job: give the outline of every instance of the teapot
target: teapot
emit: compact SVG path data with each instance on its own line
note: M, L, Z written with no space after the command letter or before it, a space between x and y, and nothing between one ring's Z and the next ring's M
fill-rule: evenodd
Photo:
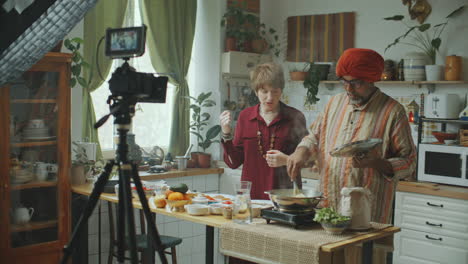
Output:
M25 224L30 221L34 212L34 208L30 207L31 208L25 208L27 207L20 206L15 209L13 215L13 219L15 224Z

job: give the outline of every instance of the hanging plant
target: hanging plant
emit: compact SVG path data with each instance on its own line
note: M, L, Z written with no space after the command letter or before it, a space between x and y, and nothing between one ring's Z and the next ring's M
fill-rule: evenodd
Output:
M319 86L320 78L319 74L320 75L319 71L317 67L312 67L314 63L310 64L309 63L309 68L307 74L303 83L304 87L306 90L306 96L304 106L310 106L317 103L320 99L317 97Z
M83 88L87 88L89 84L86 79L82 77L83 72L83 68L90 68L90 64L85 61L83 56L80 51L80 48L84 41L80 37L76 37L71 39L66 39L64 42L65 47L70 50L72 54L71 75L70 84L71 88L75 87L78 82Z

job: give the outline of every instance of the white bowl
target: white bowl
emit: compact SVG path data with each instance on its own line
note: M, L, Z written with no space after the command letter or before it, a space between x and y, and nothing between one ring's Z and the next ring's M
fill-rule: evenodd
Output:
M184 206L184 207L188 214L193 215L208 215L209 213L209 208L211 208L207 205L197 204L188 204Z
M208 198L200 196L197 196L192 198L192 203L195 204L202 204L207 205L209 201Z
M220 203L214 203L209 205L210 207L210 214L217 215L222 215L222 211L223 207L227 206Z

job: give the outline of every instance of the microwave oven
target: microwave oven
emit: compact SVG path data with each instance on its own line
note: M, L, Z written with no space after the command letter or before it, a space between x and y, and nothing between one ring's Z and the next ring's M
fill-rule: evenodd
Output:
M419 144L418 157L418 173L417 171L418 180L422 181L426 181L444 184L448 184L468 187L468 147L431 144Z

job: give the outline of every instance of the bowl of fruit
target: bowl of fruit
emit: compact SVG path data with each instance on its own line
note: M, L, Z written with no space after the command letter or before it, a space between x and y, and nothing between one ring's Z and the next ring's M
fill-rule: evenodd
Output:
M187 193L188 191L188 186L185 184L181 183L176 185L170 186L169 191L168 189L165 193L166 197L166 202L171 211L181 212L185 211L184 206L185 205L191 203L191 195Z

